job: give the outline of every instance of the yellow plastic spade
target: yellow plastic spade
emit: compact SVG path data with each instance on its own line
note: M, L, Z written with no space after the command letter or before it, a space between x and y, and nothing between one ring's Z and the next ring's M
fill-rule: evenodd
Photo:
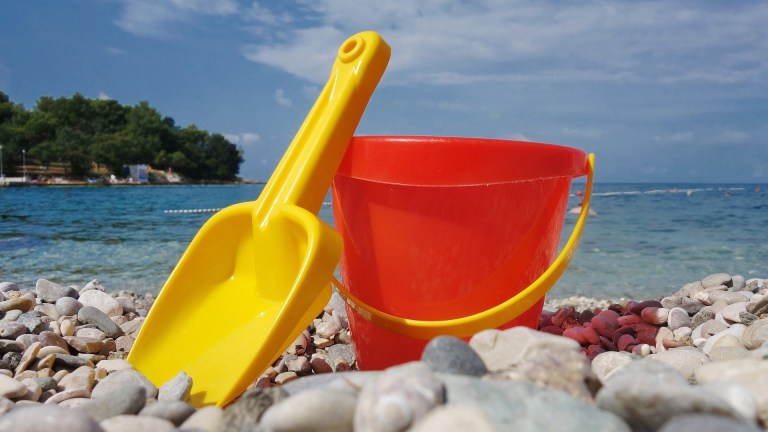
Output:
M211 404L223 406L236 397L264 371L311 322L328 302L331 292L329 282L340 258L342 242L338 234L316 216L344 153L368 102L388 63L391 49L375 32L363 32L351 37L341 45L328 82L257 201L237 204L224 209L207 221L194 238L159 295L128 357L128 361L156 385L161 385L182 371L192 377L191 403L196 406Z

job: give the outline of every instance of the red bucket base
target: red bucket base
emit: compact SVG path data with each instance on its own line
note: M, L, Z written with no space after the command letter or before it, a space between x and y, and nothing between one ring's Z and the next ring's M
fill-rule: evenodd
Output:
M396 137L366 137L353 139L332 187L335 226L345 242L341 263L342 281L350 292L368 305L395 316L421 320L443 320L463 317L487 310L511 298L529 285L547 269L555 257L566 210L571 177L583 173L585 155L582 151L565 147L506 141L450 138ZM348 310L351 330L360 370L380 369L419 358L427 341L399 335L375 326L353 311ZM535 328L543 305L543 298L522 315L506 323L502 328L520 325Z

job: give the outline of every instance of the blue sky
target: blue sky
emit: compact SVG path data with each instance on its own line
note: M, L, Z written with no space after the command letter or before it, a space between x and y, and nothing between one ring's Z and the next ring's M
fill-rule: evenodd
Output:
M358 128L357 134L477 136L556 143L582 148L597 154L597 181L745 182L768 183L768 3L756 1L588 1L480 0L476 1L410 0L363 1L343 0L280 1L210 0L90 0L48 1L4 0L0 6L0 90L31 109L39 96L68 97L77 92L92 98L111 98L129 106L145 100L182 126L193 125L226 135L246 151L241 176L267 180L326 81L337 49L348 36L363 30L376 30L393 47L391 62Z

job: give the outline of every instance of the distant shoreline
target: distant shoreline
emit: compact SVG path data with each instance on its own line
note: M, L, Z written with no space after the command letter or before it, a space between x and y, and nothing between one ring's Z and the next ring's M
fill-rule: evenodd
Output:
M100 182L76 181L53 182L47 183L17 182L12 182L0 183L0 187L24 188L29 187L122 187L160 186L206 186L217 185L228 186L243 185L247 184L260 185L266 184L266 181L256 180L244 180L231 182L217 181L178 182L171 183L161 182L131 182L109 183Z

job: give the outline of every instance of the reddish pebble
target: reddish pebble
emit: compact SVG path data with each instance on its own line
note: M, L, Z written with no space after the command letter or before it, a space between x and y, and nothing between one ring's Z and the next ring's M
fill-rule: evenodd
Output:
M649 300L638 303L634 305L629 309L631 313L636 314L640 314L642 310L648 307L655 307L660 308L664 306L658 301L653 300Z
M619 329L615 331L611 338L615 345L618 347L618 343L619 339L622 335L628 334L632 336L633 338L637 335L635 334L637 333L635 329L629 326L624 326L619 328Z
M563 333L563 329L559 327L555 326L547 326L540 329L541 332L557 335L562 335Z
M576 341L582 345L587 345L588 341L584 334L585 329L582 327L571 327L563 330L562 336L572 339Z
M542 328L548 326L553 325L551 320L552 318L555 314L556 313L551 311L545 310L543 310L541 316L540 316L537 328Z
M609 310L604 310L599 313L598 316L615 321L621 316L616 312L612 310L608 309Z
M614 303L609 306L608 309L613 311L619 314L619 315L623 315L626 313L626 309L624 305L616 304Z
M584 310L579 316L579 322L583 324L588 323L589 323L594 316L595 316L593 312L589 310Z
M584 336L590 344L594 344L595 345L599 344L600 339L598 334L590 324L586 324L584 328Z
M627 349L630 345L634 344L635 340L633 336L629 334L622 334L618 339L617 345L617 349L620 351L627 351L631 352L631 349Z
M625 326L631 324L643 322L641 317L639 315L629 314L631 315L626 315L618 317L618 322L623 326Z
M598 355L606 351L604 348L599 345L590 345L587 347L586 354L590 361L592 360Z
M580 327L581 323L574 317L566 317L566 320L561 324L561 328L566 329L574 327Z
M641 316L642 320L646 322L651 324L658 325L666 324L668 315L669 313L669 309L650 306L645 308L641 312Z
M612 319L602 315L607 311L603 311L599 315L594 317L591 321L592 327L598 334L607 337L611 337L612 335L620 326L616 318Z
M559 327L560 327L565 320L566 318L566 310L564 309L560 309L551 319L553 325Z
M606 337L602 336L600 336L600 345L609 351L616 351L617 349L616 345L614 344L612 340Z

